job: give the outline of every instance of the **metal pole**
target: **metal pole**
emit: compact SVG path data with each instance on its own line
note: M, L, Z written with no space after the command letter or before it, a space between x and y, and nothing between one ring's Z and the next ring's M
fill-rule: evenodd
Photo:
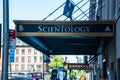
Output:
M9 4L8 0L3 0L3 50L2 63L2 75L1 80L8 80L8 62L9 58L8 60L9 48Z
M43 52L43 80L45 80L44 77L44 60L45 54Z
M9 75L10 73L10 77L11 79L12 75L11 71L12 73L11 68L11 62L9 62L9 67L10 71Z

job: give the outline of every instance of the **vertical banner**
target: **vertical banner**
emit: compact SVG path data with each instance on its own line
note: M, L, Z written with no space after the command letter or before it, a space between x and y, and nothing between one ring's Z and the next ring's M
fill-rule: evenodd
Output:
M11 29L9 31L9 62L14 62L14 56L16 45L16 34L15 30Z
M9 48L11 49L15 49L16 47L16 31L12 29L10 29L9 32Z

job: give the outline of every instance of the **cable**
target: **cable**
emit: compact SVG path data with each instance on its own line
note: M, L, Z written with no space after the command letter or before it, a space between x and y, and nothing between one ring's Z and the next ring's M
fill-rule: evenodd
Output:
M55 12L62 7L65 3L65 2L61 5L51 13L46 17L42 20L44 21L45 20Z

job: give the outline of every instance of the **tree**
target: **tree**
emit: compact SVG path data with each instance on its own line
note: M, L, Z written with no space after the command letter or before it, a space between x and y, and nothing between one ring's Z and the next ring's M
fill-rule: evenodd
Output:
M64 61L63 57L59 55L60 56L56 55L52 55L54 56L51 56L51 62L49 64L50 69L48 70L51 72L53 68L62 67L64 62Z
M70 79L73 80L71 79L76 79L77 77L77 75L78 71L76 70L72 70L70 74Z

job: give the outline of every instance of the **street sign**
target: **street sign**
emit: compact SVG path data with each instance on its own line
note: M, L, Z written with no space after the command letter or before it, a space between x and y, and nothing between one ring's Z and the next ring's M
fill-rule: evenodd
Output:
M112 21L35 21L37 22L33 21L14 21L16 25L17 35L18 36L114 36L114 22Z
M10 50L11 48L15 49L16 47L16 34L15 30L11 29L9 31L9 46Z
M10 49L9 52L10 57L9 58L9 62L14 62L14 57L15 49Z

